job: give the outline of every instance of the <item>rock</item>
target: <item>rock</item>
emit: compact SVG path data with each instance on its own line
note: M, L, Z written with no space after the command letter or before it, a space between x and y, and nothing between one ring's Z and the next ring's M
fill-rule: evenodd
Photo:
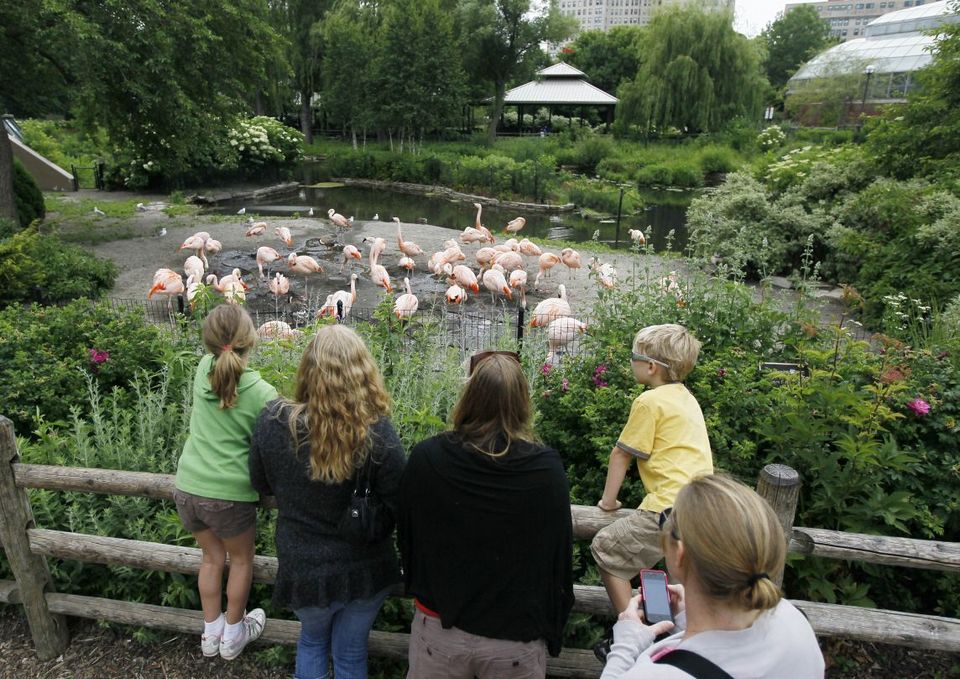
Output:
M812 293L814 297L821 298L825 298L842 301L844 297L844 292L842 288L836 287L830 290L818 289L813 291Z
M793 289L793 283L787 278L779 276L772 276L764 279L764 282L769 283L772 287L780 289Z

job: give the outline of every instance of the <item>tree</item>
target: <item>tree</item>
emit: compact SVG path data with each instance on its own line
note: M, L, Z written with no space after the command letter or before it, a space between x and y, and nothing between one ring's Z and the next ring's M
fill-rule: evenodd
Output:
M312 111L312 100L315 92L319 90L322 82L321 66L322 62L322 22L332 3L330 0L282 0L284 11L278 13L282 21L279 31L287 40L289 62L293 71L295 87L299 100L299 115L301 130L307 144L312 143L313 116Z
M349 130L356 150L358 129L365 130L373 116L372 111L374 106L372 70L371 65L374 60L377 30L375 13L365 6L345 3L329 13L323 23L324 58L322 63L324 107L332 121L341 125L344 131Z
M635 77L638 70L640 45L644 31L642 27L621 25L612 27L609 31L592 30L581 33L574 42L562 50L562 59L585 73L592 84L609 93L615 93L621 84Z
M515 76L525 59L533 52L537 51L541 42L561 42L574 32L575 20L560 14L557 0L550 0L543 11L531 11L531 0L465 0L461 7L460 28L467 69L493 87L493 102L488 134L491 144L496 138L497 127L503 109L507 83Z
M861 59L853 59L843 54L824 59L818 68L818 77L799 81L793 80L785 95L784 105L786 113L803 124L827 126L839 126L851 114L855 116L863 111L857 111L855 105L862 105L861 91L864 77L863 72L866 64Z
M639 70L634 80L620 87L616 127L622 133L634 127L646 136L671 127L693 133L715 130L737 117L758 119L763 103L763 94L768 85L761 72L756 47L746 38L733 30L731 16L725 13L705 13L692 6L662 11L655 16L648 28L647 39L641 47Z
M779 15L777 19L766 26L760 36L765 45L766 55L763 65L770 84L776 89L780 89L800 66L826 47L830 42L830 27L812 5L801 5L788 12Z
M13 222L18 222L18 215L14 190L14 173L12 149L5 126L0 120L0 219L7 219Z

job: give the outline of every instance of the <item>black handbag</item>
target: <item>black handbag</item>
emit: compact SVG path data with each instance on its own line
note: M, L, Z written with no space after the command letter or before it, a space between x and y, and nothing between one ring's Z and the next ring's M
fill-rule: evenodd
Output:
M356 483L348 504L340 520L339 531L342 536L353 542L374 542L387 537L394 530L394 519L390 511L372 489L370 481L371 477L372 453L368 453L367 460L357 475Z

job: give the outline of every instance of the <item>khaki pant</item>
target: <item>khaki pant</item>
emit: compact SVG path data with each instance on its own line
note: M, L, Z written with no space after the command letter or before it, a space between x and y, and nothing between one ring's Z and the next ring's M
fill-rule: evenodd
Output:
M543 640L524 642L494 639L468 633L456 628L443 629L438 618L425 615L422 611L416 610L411 631L409 651L409 670L406 679L514 679L543 679L546 675L546 646Z
M638 510L632 514L616 521L601 529L595 536L591 544L591 550L596 562L601 569L624 580L630 580L639 574L642 569L652 568L663 556L660 545L659 513Z

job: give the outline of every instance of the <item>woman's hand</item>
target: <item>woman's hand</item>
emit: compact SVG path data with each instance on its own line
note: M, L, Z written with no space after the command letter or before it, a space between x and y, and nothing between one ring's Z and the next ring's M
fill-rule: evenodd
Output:
M663 621L650 625L646 625L641 604L643 594L639 594L630 599L625 610L619 613L618 620L622 621L627 620L634 621L647 626L655 638L664 633L671 631L675 626L673 622L667 621ZM682 586L680 586L681 598L682 596Z
M614 500L612 507L609 503L604 503L603 497L598 501L597 506L602 510L608 512L612 512L621 509L622 503L618 500Z
M685 597L684 586L681 584L668 584L667 587L670 599L671 611L675 619L681 612L685 611Z

